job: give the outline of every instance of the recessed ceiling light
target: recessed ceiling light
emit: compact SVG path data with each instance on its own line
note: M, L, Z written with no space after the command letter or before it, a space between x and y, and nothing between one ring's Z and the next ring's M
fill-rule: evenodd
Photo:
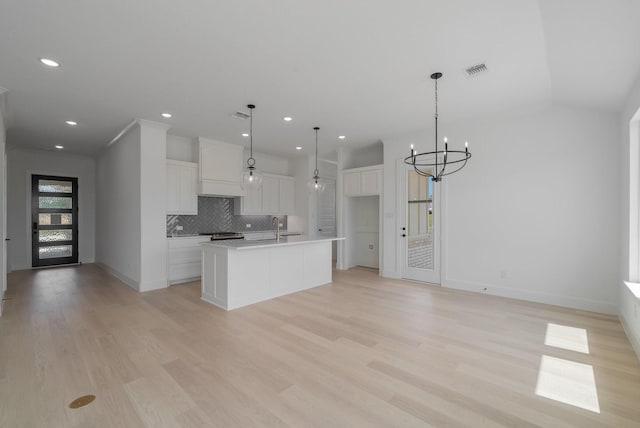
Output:
M40 60L43 64L48 66L51 67L59 67L60 65L59 63L53 60L46 58L40 58Z
M77 122L69 120L68 120L64 122L70 126L77 126Z
M61 145L55 145L54 147L57 149L62 149L65 147Z
M344 140L346 137L343 135L338 136L339 139Z
M299 146L294 147L297 149L295 150L302 150L302 148L303 147Z
M247 133L242 133L242 137L249 137L249 134Z
M172 114L168 113L162 113L161 115L165 118L171 118L172 116Z
M288 122L292 121L292 117L286 116L282 118L284 119L283 120L287 122Z

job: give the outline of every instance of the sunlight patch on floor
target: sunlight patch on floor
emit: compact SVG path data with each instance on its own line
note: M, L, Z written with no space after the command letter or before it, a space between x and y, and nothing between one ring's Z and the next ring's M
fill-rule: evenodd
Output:
M563 359L542 355L536 388L536 395L588 410L593 412L600 413L599 404L593 368L592 366Z
M589 349L587 335L587 331L582 328L578 328L550 323L548 323L545 339L545 345L568 350L589 354Z

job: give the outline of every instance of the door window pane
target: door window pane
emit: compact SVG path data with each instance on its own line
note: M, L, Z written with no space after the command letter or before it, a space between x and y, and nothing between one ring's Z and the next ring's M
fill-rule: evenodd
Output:
M49 213L39 213L39 225L72 225L72 213L61 213L57 214Z
M39 208L53 208L72 209L72 197L45 197L39 196Z
M407 266L413 268L433 270L434 266L433 247L433 186L431 177L425 177L420 175L413 171L410 171L408 177L408 199L407 261Z
M72 229L62 229L60 230L39 230L39 242L45 242L66 241L72 241Z
M66 181L48 180L40 179L38 182L38 192L49 192L68 193L72 193L72 184L70 181Z
M63 257L72 257L72 245L64 245L62 246L55 246L39 247L39 258L42 259L58 258Z

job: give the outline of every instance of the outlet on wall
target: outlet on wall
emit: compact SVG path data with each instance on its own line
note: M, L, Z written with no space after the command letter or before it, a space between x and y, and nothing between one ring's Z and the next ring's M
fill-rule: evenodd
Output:
M500 273L500 277L501 279L505 279L507 278L507 274L506 270L501 270Z
M246 228L251 228L251 224L246 224Z
M368 247L371 251L372 250L374 249L374 245L373 244L369 244Z

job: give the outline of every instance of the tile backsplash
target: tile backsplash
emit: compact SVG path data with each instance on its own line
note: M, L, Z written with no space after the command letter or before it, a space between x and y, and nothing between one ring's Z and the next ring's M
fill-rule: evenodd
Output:
M214 197L210 197L198 196L198 215L167 215L167 236L171 236L175 231L176 235L206 233L224 231L240 232L261 231L272 230L271 215L259 215L243 216L234 214L234 198ZM287 227L287 216L278 216L285 230ZM182 226L183 230L177 232L176 227L178 225ZM246 228L246 224L251 224L251 228Z

